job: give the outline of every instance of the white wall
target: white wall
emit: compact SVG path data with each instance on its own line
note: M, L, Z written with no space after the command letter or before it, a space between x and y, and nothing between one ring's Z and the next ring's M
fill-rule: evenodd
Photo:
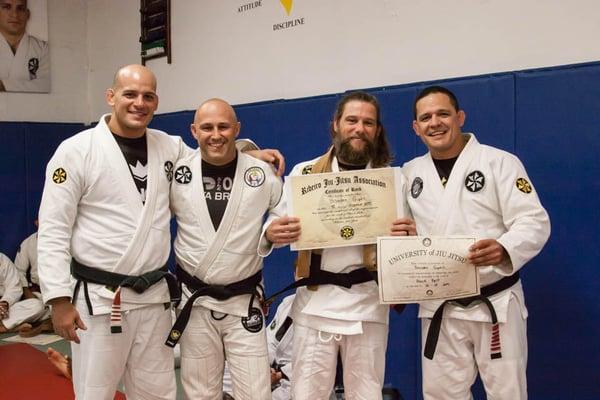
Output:
M83 0L48 0L48 36L50 48L51 82L51 93L46 94L28 93L0 93L0 121L80 122L86 120L89 113L89 107L87 99L88 88L87 39L87 2Z
M600 3L595 0L467 0L439 1L417 0L294 0L291 15L287 15L279 0L262 0L259 7L240 13L237 8L255 0L172 0L172 26L173 64L168 65L165 58L148 62L158 76L160 101L159 113L192 109L204 99L215 96L222 97L235 104L282 98L293 98L338 92L350 89L401 84L420 81L600 60L600 46L596 45L600 34ZM15 105L6 110L7 104L0 94L0 118L21 113L21 119L47 121L96 120L106 109L103 94L118 66L139 61L139 0L49 0L50 34L52 49L53 93L49 95L34 95L35 108L22 111L20 106L31 99L30 95L14 95ZM304 24L282 30L273 31L273 24L303 18ZM76 90L83 79L89 61L89 92ZM81 28L83 12L87 13L87 29ZM87 37L87 49L82 49L81 37ZM80 36L73 39L73 30Z

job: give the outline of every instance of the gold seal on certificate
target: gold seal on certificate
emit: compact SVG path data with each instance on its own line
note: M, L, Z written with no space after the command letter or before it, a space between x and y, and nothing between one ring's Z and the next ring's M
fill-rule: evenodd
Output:
M461 298L479 294L480 289L478 269L467 261L468 248L476 241L471 237L435 237L414 236L410 237L378 237L378 270L380 301L389 304L412 303L428 300Z
M300 218L302 232L299 240L291 245L291 250L298 250L368 244L376 244L377 236L388 235L392 222L401 211L396 192L396 187L401 187L401 173L399 168L381 168L333 173L311 174L287 177L286 182L287 197L290 201L289 206L289 214Z

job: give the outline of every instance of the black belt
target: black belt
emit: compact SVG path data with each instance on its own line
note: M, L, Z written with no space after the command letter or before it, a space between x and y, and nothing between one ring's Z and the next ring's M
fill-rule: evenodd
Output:
M209 296L218 300L226 300L232 297L247 294L251 295L248 312L249 317L255 296L260 295L257 289L260 285L262 278L262 271L259 271L255 274L245 279L226 285L212 285L204 282L196 277L191 275L178 265L176 271L177 278L194 292L184 306L170 332L165 344L170 347L174 347L179 340L189 320L191 313L193 304L196 299L202 296Z
M177 303L181 300L181 295L177 281L174 275L168 272L168 267L165 265L159 269L135 276L133 275L126 275L102 270L84 265L72 257L71 266L71 274L77 281L75 287L72 301L75 302L80 285L83 281L86 302L90 315L93 315L92 308L87 288L87 283L91 283L103 285L115 288L120 287L125 287L133 289L136 293L140 294L164 278L168 285L171 302Z
M321 261L321 255L313 253L311 253L310 276L300 279L271 295L265 302L268 306L280 295L292 289L305 286L313 286L326 284L330 284L350 288L354 285L370 281L377 281L377 272L370 271L363 267L347 273L336 273L320 269Z
M458 303L461 307L469 307L473 302L482 301L488 307L491 317L493 326L491 359L501 358L500 345L497 315L493 306L488 297L501 292L511 287L519 281L519 274L518 272L510 276L505 277L487 286L481 288L479 295L469 297L460 299L453 299L444 301L435 312L432 318L427 335L424 351L424 356L429 359L433 359L439 336L444 308L450 302Z

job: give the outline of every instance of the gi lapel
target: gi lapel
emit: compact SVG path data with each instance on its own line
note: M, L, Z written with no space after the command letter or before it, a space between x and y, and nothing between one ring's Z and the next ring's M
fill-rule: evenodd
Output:
M459 195L464 185L464 176L467 169L477 152L476 150L478 143L473 134L467 134L470 136L469 140L459 156L453 168L445 187L445 189L441 183L430 153L429 157L431 168L429 168L429 175L434 174L438 185L435 186L436 194L439 189L442 193L439 196L438 211L435 219L435 223L431 232L432 235L445 235L449 217L458 206Z
M212 265L214 261L221 251L228 237L237 215L241 202L242 197L246 186L244 183L244 173L247 168L247 158L238 152L238 158L234 180L227 206L217 232L213 236L208 248L198 267L205 271ZM210 221L206 204L205 200L202 207L206 210L208 221Z

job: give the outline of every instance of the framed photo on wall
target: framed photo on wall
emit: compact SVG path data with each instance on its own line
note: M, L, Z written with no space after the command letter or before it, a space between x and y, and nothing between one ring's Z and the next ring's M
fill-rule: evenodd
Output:
M50 92L50 68L48 34L47 0L0 0L0 92L19 92L46 93Z

